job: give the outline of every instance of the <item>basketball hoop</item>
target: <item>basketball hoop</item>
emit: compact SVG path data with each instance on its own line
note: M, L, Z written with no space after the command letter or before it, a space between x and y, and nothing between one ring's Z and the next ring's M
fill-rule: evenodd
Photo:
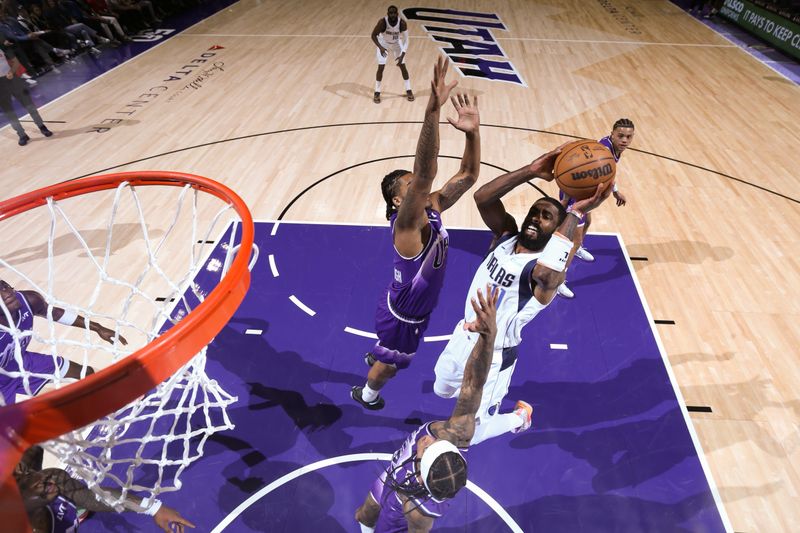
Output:
M53 229L57 220L75 233L77 248L98 269L99 279L116 290L128 291L120 318L112 318L107 311L93 311L101 294L100 284L92 291L89 307L71 306L86 316L114 322L115 333L128 335L129 328L139 331L149 342L136 350L125 350L115 337L113 346L102 348L113 357L113 364L74 383L68 384L16 404L0 406L0 522L6 531L29 531L26 514L12 473L24 450L30 446L73 432L109 415L116 425L105 423L99 432L110 431L116 439L123 425L126 431L131 413L143 409L139 404L153 403L156 394L173 394L166 384L176 380L189 379L204 395L204 405L187 407L179 413L189 419L200 409L211 407L219 410L222 422L218 425L206 416L199 452L178 466L174 488L161 486L161 474L150 494L180 487L177 476L190 461L202 455L202 446L207 436L218 430L232 427L224 408L235 400L205 375L205 347L229 320L244 298L250 283L248 264L253 246L254 229L251 215L244 201L230 189L210 179L176 172L145 171L103 175L67 182L37 190L0 203L0 223L39 207L47 205L51 212L48 245L48 281L46 285L29 278L25 271L0 258L0 267L22 278L27 286L18 288L36 290L44 295L50 310L54 304L65 305L53 293L53 267L60 242ZM213 218L202 242L209 243L208 237L225 214L237 217L241 224L241 239L236 247L229 247L225 261L227 269L215 287L206 295L194 286L194 278L204 265L205 257L196 253L198 214L198 198L200 194L221 200L223 207ZM139 213L140 221L123 226L126 231L141 230L148 256L147 271L132 281L108 277L108 267L114 255L112 236L120 198L129 196L133 199L131 213ZM61 208L61 203L101 191L114 195L103 261L96 259L90 246ZM138 190L153 187L179 188L179 204L170 224L155 247L150 239ZM188 268L174 279L164 274L163 248L174 238L186 197L192 197L191 239ZM150 274L171 291L147 326L138 325L129 315L129 309L140 300L147 300L147 306L161 299L152 297L142 283ZM70 341L55 337L52 316L48 311L50 335L37 340L54 347L77 345L84 353L97 347L86 330L86 340ZM55 443L47 449L69 455L78 453L82 438L89 438L85 430L76 440ZM97 493L103 495L99 485L104 476L86 478L80 470L92 470L68 462L72 473L80 477ZM184 314L172 321L170 299L186 307ZM190 305L183 294L193 290L199 305ZM128 489L143 489L122 479L122 499ZM170 434L165 442L192 436ZM31 269L41 265L25 256ZM142 459L140 450L131 461L138 464ZM130 403L144 394L144 402ZM110 502L118 507L125 504L119 500ZM108 474L106 478L121 482L115 476ZM182 382L177 385L181 390L189 386Z

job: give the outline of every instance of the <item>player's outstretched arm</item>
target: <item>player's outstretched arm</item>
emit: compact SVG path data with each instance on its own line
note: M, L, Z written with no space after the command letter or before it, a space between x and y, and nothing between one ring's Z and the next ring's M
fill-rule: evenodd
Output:
M84 329L88 326L90 330L96 333L106 342L113 343L116 332L93 321L89 321L84 317L72 311L67 311L59 307L53 306L52 311L53 320L63 324ZM31 308L35 316L43 317L47 318L47 304L42 295L35 291L20 291L27 301ZM119 339L122 344L126 345L127 341L123 336L119 335Z
M552 171L556 159L565 144L552 151L542 155L531 163L517 170L501 175L479 188L473 196L481 216L488 228L498 237L508 233L515 233L518 229L516 221L506 210L501 198L520 185L535 178L551 181L553 177Z
M456 203L466 191L474 185L479 177L481 156L480 135L480 122L477 95L471 102L468 94L458 94L454 96L450 96L450 100L457 112L457 120L447 116L447 121L457 129L465 133L465 146L459 171L438 191L431 195L432 204L441 213Z
M36 473L35 482L45 485L54 484L58 489L58 493L71 501L77 506L93 512L116 512L113 508L98 499L94 492L88 488L83 481L73 478L65 471L61 469L52 468ZM153 515L154 521L161 530L167 532L183 533L185 527L195 528L194 524L182 517L178 511L158 502L159 506ZM142 504L141 498L129 492L126 496L127 500L138 506ZM121 490L114 488L104 488L118 499L121 494Z
M395 230L408 228L419 229L427 223L425 208L428 202L432 185L438 171L437 160L439 149L439 122L440 108L447 100L451 91L458 82L446 83L446 77L449 61L440 57L434 67L433 79L431 83L431 94L426 108L424 120L418 141L415 156L412 180L405 198L398 211L398 215L395 225Z
M602 204L610 196L612 183L604 183L597 186L595 193L592 197L578 201L569 209L566 217L551 237L542 255L537 262L531 274L534 287L534 295L540 302L545 303L551 300L554 292L564 280L567 257L579 222L582 216ZM554 253L560 247L560 253Z
M428 219L425 209L428 204L432 185L437 172L437 160L439 149L439 113L441 106L447 99L456 82L447 84L445 78L449 61L439 58L434 68L434 75L431 84L432 90L426 109L425 116L416 151L413 174L403 201L399 208L394 227L394 243L397 251L406 257L413 257L421 251L427 236L419 232L428 226Z
M474 434L475 417L480 404L484 387L492 360L494 343L497 331L496 318L496 307L500 292L498 287L487 284L485 291L486 295L479 288L477 298L471 298L471 304L476 314L475 320L464 325L466 330L479 334L479 338L466 363L461 389L454 411L449 420L432 423L432 429L439 437L450 441L460 447L468 447Z

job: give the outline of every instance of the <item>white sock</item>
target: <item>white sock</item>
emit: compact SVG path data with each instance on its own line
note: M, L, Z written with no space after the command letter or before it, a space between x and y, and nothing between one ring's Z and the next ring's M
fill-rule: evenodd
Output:
M381 83L383 82L376 80L375 85L375 92L380 93L381 91Z
M406 91L410 91L411 90L411 86L410 79L406 79L408 80L404 80L404 83Z
M359 522L360 527L361 529L361 533L374 533L375 529L373 527L369 527Z
M504 414L497 414L486 419L481 419L475 428L475 432L470 444L475 445L489 439L514 430L522 425L524 421L521 417L513 412Z
M372 402L376 400L379 394L379 391L374 390L370 388L368 384L365 384L362 393L362 399L367 402Z

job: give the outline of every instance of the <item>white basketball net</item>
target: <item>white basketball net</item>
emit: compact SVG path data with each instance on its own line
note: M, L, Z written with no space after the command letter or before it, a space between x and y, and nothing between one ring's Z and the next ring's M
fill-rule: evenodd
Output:
M37 291L48 304L47 317L35 317L33 330L21 330L16 326L17 316L0 300L0 314L9 326L0 326L0 339L6 338L5 351L0 354L0 378L18 380L27 395L36 394L36 378L50 380L50 385L57 388L73 382L56 373L38 373L25 369L26 351L49 355L57 369L57 356L68 358L84 372L89 364L97 370L125 357L150 342L192 310L213 287L198 288L194 280L203 267L213 237L236 213L221 201L192 187L134 187L124 183L106 193L111 201L103 202L102 193L94 193L58 202L49 197L46 209L34 209L26 220L18 220L26 245L40 238L41 245L28 246L15 254L2 253L0 276L18 291ZM148 498L180 488L179 475L191 463L203 455L205 440L216 431L233 428L225 409L236 400L206 374L206 347L189 362L150 392L116 412L84 427L42 445L58 457L73 476L80 478L110 506L141 510L126 498L129 491ZM112 344L103 340L93 330L57 324L52 318L52 307L68 309L115 332ZM106 230L78 228L107 219ZM3 233L11 221L24 218L21 214L3 222ZM216 203L212 209L201 209L210 199ZM120 489L116 496L102 489ZM128 339L128 346L121 344L120 335ZM170 194L178 197L168 207ZM210 220L200 215L210 211Z

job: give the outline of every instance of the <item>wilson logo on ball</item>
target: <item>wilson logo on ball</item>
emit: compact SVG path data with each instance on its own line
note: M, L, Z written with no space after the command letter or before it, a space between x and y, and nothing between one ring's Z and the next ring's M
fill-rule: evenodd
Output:
M605 176L612 174L614 171L611 164L607 164L601 167L590 169L578 172L571 173L571 178L576 181L588 178L598 179Z

